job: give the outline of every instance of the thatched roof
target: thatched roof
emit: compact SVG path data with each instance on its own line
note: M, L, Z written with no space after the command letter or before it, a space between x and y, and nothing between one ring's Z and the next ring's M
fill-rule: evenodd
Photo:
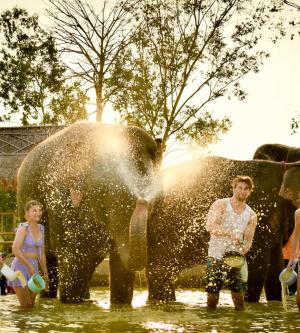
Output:
M28 152L39 143L51 135L63 128L63 126L28 126L24 127L10 127L0 128L0 181L5 189L16 189L16 177L18 169Z

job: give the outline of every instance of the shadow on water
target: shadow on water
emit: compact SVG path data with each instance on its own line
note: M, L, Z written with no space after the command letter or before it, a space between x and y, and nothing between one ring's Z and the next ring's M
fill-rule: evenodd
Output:
M74 332L133 332L209 332L213 333L234 332L300 332L300 316L295 304L295 297L289 296L288 301L288 311L284 311L280 302L272 302L266 303L264 299L258 304L248 304L246 312L235 312L230 297L230 293L226 291L221 294L220 305L217 311L208 312L205 307L206 297L205 292L193 290L181 290L177 292L177 302L166 304L147 304L147 290L139 290L135 291L132 307L124 306L110 306L108 289L92 289L91 296L94 302L87 302L79 305L63 304L56 300L42 299L38 301L36 307L30 310L24 310L19 307L15 296L11 295L0 297L0 332L28 332L32 333L39 332L43 333Z

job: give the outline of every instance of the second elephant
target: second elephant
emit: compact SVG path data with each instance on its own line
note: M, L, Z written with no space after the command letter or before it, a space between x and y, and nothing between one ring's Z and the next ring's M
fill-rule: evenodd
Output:
M254 179L255 188L249 199L249 205L257 213L259 221L256 230L252 247L247 256L249 271L247 300L251 302L258 302L264 286L267 300L281 300L281 288L278 278L279 273L283 268L282 248L283 228L281 215L283 201L279 194L284 174L281 164L277 162L253 160L245 161L239 161L218 157L209 157L180 164L165 170L163 174L163 192L154 204L153 213L148 221L149 233L148 244L149 248L148 263L148 276L149 296L150 300L165 301L175 301L175 282L178 275L182 270L197 264L205 264L206 262L209 235L205 228L206 215L211 204L218 198L228 197L232 196L231 181L238 175L248 175Z

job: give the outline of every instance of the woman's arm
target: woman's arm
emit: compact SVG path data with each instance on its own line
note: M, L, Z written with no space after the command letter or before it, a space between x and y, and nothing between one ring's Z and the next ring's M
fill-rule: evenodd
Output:
M43 245L42 246L41 251L38 251L39 261L40 266L43 272L44 278L44 279L48 285L49 280L48 278L48 274L46 260L44 244L44 227L40 227L43 229L41 229L43 241Z
M13 240L12 251L13 253L18 260L27 268L30 275L33 275L34 273L34 269L33 265L29 262L22 252L21 250L23 245L24 240L27 232L25 228L26 227L20 226L17 230L14 241Z
M46 263L46 259L44 247L43 247L40 255L39 256L39 262L42 270L44 274L44 275L48 275L47 267Z
M297 209L294 216L295 224L293 232L291 236L291 248L289 262L287 266L287 267L291 267L295 259L296 252L299 246L300 228L300 209Z

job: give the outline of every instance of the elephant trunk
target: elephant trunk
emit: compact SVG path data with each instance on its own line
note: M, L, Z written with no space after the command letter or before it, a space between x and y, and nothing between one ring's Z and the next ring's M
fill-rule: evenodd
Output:
M137 271L141 270L146 266L147 260L147 230L148 208L149 202L143 199L137 199L136 206L131 218L129 228L129 252L128 269L132 271Z

